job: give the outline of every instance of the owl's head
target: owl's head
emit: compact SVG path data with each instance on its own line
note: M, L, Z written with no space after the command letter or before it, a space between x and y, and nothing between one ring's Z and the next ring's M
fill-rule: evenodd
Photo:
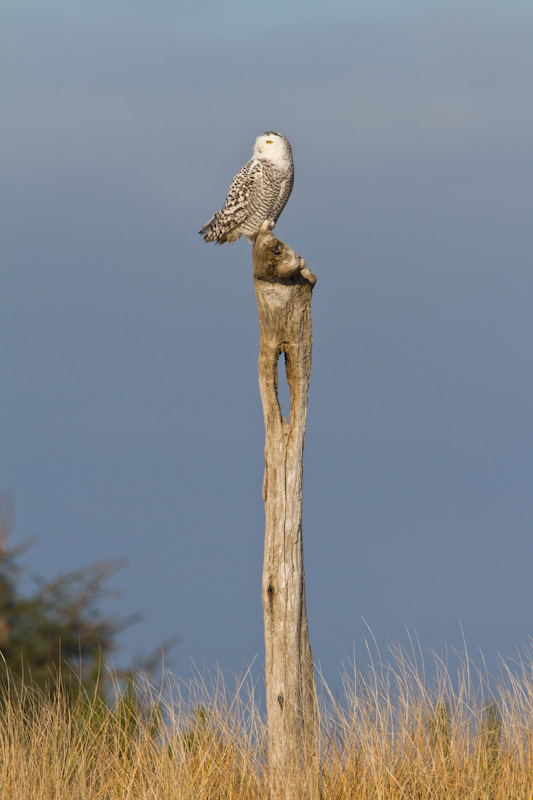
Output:
M292 152L291 147L287 139L279 133L273 131L269 131L259 136L255 142L253 154L255 158L271 161L279 167L285 167L292 164Z

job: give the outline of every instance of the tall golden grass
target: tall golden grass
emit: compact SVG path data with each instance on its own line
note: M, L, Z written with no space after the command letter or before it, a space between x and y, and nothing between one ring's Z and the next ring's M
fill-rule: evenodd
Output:
M59 681L46 693L11 683L0 700L0 799L5 800L156 800L258 800L269 796L266 763L266 728L258 697L258 687L248 673L231 687L220 671L213 675L196 674L186 684L168 674L158 689L142 678L107 702L81 692L73 701ZM452 675L443 660L435 657L429 680L420 659L395 646L386 665L376 660L362 671L343 672L344 695L337 700L322 684L319 720L320 791L323 798L339 800L427 800L524 800L533 798L533 659L528 655L503 663L495 681L463 655Z

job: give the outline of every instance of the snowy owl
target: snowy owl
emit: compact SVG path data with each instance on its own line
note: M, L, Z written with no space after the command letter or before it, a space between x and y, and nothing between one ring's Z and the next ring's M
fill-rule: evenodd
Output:
M286 138L278 132L269 131L258 137L255 142L252 159L238 172L230 186L224 206L215 214L199 232L206 242L215 242L219 244L236 241L244 234L253 243L264 220L271 220L274 225L280 216L291 193L293 185L294 171L291 146Z

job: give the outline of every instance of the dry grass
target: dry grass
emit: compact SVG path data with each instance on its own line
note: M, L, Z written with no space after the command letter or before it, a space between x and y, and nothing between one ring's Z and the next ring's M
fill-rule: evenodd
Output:
M257 704L257 693L249 674L231 688L218 672L214 677L198 675L187 685L170 676L159 691L140 679L135 700L130 693L117 693L114 703L105 704L97 697L82 696L70 704L60 686L48 698L30 688L10 692L0 709L0 799L5 800L132 800L152 798L167 800L259 800L268 798L265 722ZM321 795L329 800L405 799L414 800L524 800L533 798L533 665L531 657L519 659L511 665L502 664L501 674L491 689L484 671L477 670L465 656L452 676L442 661L435 659L437 677L427 681L420 660L396 647L389 664L373 664L362 673L344 674L345 696L338 703L323 686L320 717Z

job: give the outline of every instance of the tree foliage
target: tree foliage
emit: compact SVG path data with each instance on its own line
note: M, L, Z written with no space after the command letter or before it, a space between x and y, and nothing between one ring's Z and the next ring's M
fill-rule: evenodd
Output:
M11 527L12 518L10 497L4 494L0 499L0 686L7 686L8 675L43 689L57 685L58 678L73 688L78 684L91 691L103 685L102 665L116 647L116 638L119 632L137 618L118 619L100 612L99 605L104 596L109 594L106 584L121 566L123 562L100 561L49 581L35 577L30 593L21 593L20 586L24 571L19 562L19 557L28 548L29 542L14 550L7 550L7 540Z

